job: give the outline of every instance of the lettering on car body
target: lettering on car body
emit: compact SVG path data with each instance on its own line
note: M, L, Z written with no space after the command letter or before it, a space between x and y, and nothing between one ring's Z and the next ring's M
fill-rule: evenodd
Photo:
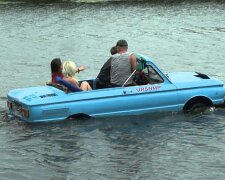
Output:
M141 87L137 88L137 91L140 92L152 91L156 91L160 89L162 87L160 86L144 86L146 87Z
M34 99L38 97L34 94L30 94L32 95L28 95L22 98L28 101L32 101L30 100Z

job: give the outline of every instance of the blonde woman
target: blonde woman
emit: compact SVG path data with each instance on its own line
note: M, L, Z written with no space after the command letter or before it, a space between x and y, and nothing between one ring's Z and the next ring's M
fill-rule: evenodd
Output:
M75 75L78 71L79 74L79 72L84 70L85 69L84 66L82 66L78 68L77 68L76 64L72 61L65 61L63 64L63 69L64 79L80 88L80 89L85 91L90 90L92 89L88 82L86 81L84 81L80 84L77 79Z

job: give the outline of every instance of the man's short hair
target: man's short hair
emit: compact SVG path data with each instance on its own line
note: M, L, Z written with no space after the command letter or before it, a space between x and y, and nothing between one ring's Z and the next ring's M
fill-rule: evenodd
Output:
M128 47L128 44L126 40L121 40L117 41L116 47Z

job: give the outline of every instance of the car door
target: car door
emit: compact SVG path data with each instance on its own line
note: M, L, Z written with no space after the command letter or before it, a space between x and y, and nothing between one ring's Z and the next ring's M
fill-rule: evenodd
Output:
M143 73L147 76L148 82L144 81L146 84L142 84L137 86L125 87L121 93L123 94L123 100L119 103L123 102L124 106L122 107L123 111L126 111L130 113L134 112L134 113L138 112L140 113L145 112L168 111L177 111L178 109L178 99L176 87L171 83L168 79L157 67L152 64L153 65L149 65L141 72Z

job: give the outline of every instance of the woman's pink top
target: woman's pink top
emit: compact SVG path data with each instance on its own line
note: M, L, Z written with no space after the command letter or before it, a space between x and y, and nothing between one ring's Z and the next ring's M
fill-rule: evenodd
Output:
M51 79L52 83L57 83L56 80L56 78L57 76L63 78L65 76L61 73L52 73L52 81Z

